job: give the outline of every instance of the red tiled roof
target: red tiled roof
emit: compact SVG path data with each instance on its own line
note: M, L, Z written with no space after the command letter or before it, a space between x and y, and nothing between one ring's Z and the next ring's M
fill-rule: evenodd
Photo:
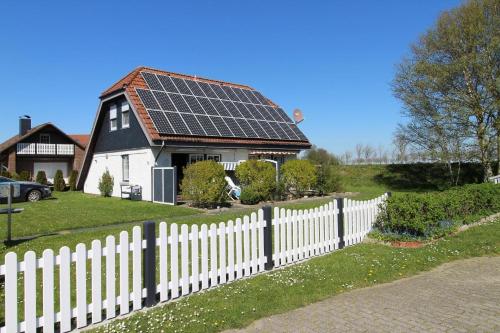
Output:
M86 134L69 134L68 136L72 138L74 140L78 142L84 147L86 147L90 139L90 135Z
M312 145L307 141L286 141L266 139L235 138L229 137L209 137L176 135L163 135L158 132L155 127L145 108L136 92L135 88L149 89L140 72L145 71L157 74L197 80L209 83L232 86L247 89L254 89L249 86L227 82L214 80L176 73L159 70L147 67L138 67L107 89L101 94L101 98L105 97L115 92L122 90L127 93L138 114L139 117L152 140L180 141L184 142L201 143L219 143L232 144L255 145L264 145L269 144L296 147L308 148ZM274 106L278 106L269 99L267 100Z

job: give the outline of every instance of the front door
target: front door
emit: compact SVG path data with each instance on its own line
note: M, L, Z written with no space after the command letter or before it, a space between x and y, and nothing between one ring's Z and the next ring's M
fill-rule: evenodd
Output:
M153 202L171 204L175 205L177 202L177 187L175 183L177 178L176 177L176 167L152 167L153 187L153 192L152 194Z
M180 191L180 184L183 178L183 174L184 168L188 165L189 161L189 154L177 153L172 153L172 161L171 165L176 167L177 179L177 190Z

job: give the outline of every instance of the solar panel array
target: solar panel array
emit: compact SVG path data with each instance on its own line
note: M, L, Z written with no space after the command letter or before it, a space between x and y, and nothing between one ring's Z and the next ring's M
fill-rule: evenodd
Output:
M231 86L209 83L197 80L186 79L143 71L141 74L150 89L135 88L137 93L145 107L157 130L160 134L171 135L183 135L263 139L297 141L308 141L305 136L282 109L274 106L262 95L258 91Z

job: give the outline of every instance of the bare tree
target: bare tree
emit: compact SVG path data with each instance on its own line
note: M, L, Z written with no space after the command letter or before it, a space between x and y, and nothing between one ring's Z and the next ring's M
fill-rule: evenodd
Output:
M365 162L366 163L371 163L373 155L375 151L373 147L368 144L363 147L363 154Z
M363 149L364 149L362 144L358 143L355 147L356 155L356 161L359 165L361 163L362 159Z

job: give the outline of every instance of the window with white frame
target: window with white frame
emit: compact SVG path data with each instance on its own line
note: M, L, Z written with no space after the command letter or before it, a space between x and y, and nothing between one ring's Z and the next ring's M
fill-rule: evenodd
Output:
M129 128L130 124L130 108L128 102L124 101L121 105L121 116L122 128Z
M50 134L45 133L41 133L43 134L40 134L40 143L49 144L50 144Z
M118 130L117 129L117 109L116 105L112 105L111 104L109 113L110 115L110 131Z
M207 155L206 159L208 160L212 160L216 162L220 162L221 160L221 155L219 154L207 154Z
M199 161L203 161L204 159L204 155L202 154L190 154L189 157L189 163L191 164L195 163Z
M124 182L128 182L129 180L129 155L122 155L122 181Z

